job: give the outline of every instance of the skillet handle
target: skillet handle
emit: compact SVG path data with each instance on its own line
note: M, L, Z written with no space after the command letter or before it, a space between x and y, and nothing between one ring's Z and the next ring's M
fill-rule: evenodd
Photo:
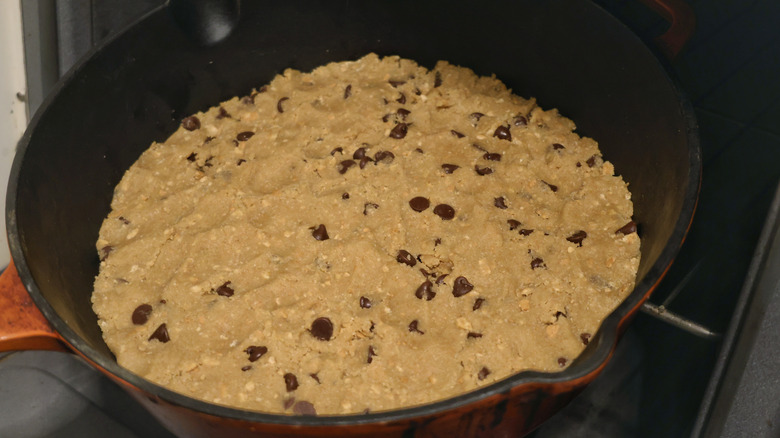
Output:
M64 340L49 324L47 320L33 302L23 285L12 260L0 277L0 352L19 350L47 350L69 352Z
M671 24L665 33L656 38L661 50L670 60L675 58L680 52L693 34L696 26L696 20L694 11L684 0L641 0L645 5L660 15Z

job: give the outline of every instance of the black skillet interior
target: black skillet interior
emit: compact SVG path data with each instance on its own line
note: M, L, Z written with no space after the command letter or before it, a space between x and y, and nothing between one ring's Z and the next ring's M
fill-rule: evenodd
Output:
M104 344L89 300L98 265L95 243L101 222L108 212L113 189L125 171L152 141L161 141L174 131L183 117L236 95L245 95L288 67L307 70L331 61L355 59L369 52L407 57L431 68L439 58L473 69L480 75L494 74L523 96L535 96L542 108L555 108L578 124L578 133L598 140L604 154L629 183L634 196L636 221L640 224L643 241L639 286L612 318L611 328L648 291L677 251L693 208L698 177L698 150L690 116L678 91L651 52L630 31L594 4L578 0L508 2L480 9L474 3L442 2L357 2L346 0L310 2L243 2L238 28L226 39L213 47L201 48L185 36L165 8L154 11L104 46L69 73L39 111L20 144L9 187L7 211L12 254L27 288L50 322L72 345L112 372L123 373ZM604 357L615 341L616 333L601 333L585 355ZM570 370L559 375L564 380L576 372Z

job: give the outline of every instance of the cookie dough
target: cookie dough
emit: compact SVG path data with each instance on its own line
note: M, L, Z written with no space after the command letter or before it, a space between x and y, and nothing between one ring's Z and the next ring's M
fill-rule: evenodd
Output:
M422 404L464 393L524 370L558 371L570 365L605 318L632 290L640 256L629 191L592 139L578 137L572 121L513 94L495 77L477 77L471 70L440 62L430 71L405 58L370 55L357 61L328 64L309 73L287 70L266 86L184 119L179 129L165 142L153 144L122 177L96 247L101 263L92 300L106 342L122 366L155 383L209 402L265 412L312 415L372 412Z

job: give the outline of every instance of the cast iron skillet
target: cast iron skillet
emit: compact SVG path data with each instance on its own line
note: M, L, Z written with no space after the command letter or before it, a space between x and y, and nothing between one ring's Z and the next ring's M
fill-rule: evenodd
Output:
M323 435L344 436L518 436L529 431L559 409L601 372L626 324L666 271L683 240L694 210L700 175L700 155L692 109L652 53L626 28L590 1L517 1L481 8L475 3L431 2L366 2L333 0L314 2L242 2L240 16L227 14L223 23L236 29L194 41L175 24L166 6L151 12L110 42L96 49L64 78L33 119L19 146L8 189L7 218L10 246L19 276L4 274L1 349L66 347L121 384L173 432L185 436ZM175 130L183 117L264 84L287 66L307 70L331 61L354 59L372 51L382 55L398 54L432 67L439 58L474 69L479 75L495 74L522 96L535 96L543 108L556 108L577 122L579 134L598 139L604 154L630 184L642 239L642 257L636 290L606 320L585 351L567 370L556 374L524 372L468 394L423 406L365 415L325 417L281 416L238 410L194 400L145 381L118 366L102 340L89 300L98 266L95 243L102 219L107 215L113 189L125 171L152 141L161 141ZM19 278L43 316L39 314L19 285Z

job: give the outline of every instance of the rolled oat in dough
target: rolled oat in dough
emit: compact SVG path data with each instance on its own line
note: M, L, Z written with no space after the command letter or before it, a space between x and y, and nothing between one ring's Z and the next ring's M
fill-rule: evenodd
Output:
M115 191L111 211L101 228L97 248L101 263L92 300L105 340L121 366L157 384L209 402L265 412L300 414L339 414L381 411L425 403L471 391L523 370L561 371L581 352L602 321L632 290L639 262L639 245L628 187L601 156L595 141L574 134L575 123L513 94L496 77L477 77L471 70L440 62L430 71L407 59L369 55L355 62L332 63L308 73L288 70L258 90L187 118L167 141L153 144L126 173Z

